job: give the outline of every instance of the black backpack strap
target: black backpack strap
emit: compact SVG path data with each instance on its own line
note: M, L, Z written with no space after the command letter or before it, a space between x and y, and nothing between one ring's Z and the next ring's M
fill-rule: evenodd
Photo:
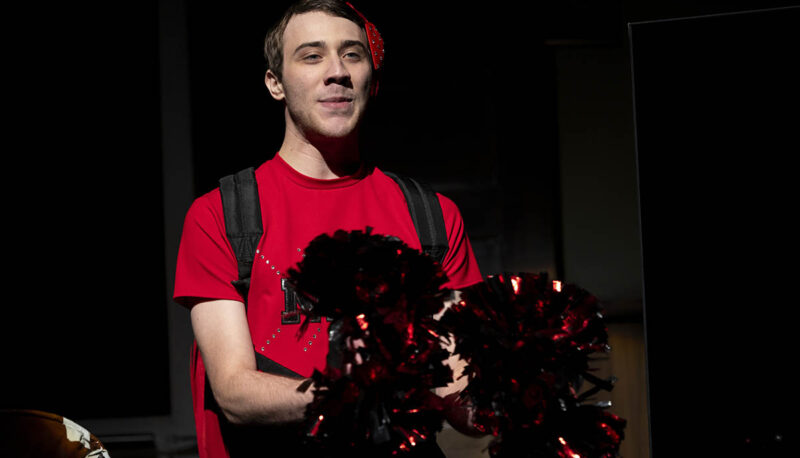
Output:
M251 167L220 179L220 189L227 236L235 253L238 265L238 279L231 282L247 302L252 267L259 242L263 233L260 202L254 168ZM255 351L257 367L259 371L295 378L304 378L298 374Z
M234 174L223 177L219 181L227 236L234 251L238 264L238 280L231 281L246 301L252 267L258 244L263 233L263 229L257 184L255 177L254 168L250 167Z
M449 247L444 219L440 204L435 192L428 184L409 177L399 175L389 172L384 173L398 183L406 199L411 217L420 240L423 251L428 254L441 264L444 259Z

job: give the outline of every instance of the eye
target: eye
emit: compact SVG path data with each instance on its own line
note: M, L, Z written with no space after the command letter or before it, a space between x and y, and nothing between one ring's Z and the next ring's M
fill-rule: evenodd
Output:
M322 59L322 56L318 54L310 54L303 57L303 61L310 62L314 62L318 61Z
M343 57L348 59L357 61L363 58L363 56L361 52L353 50L354 51L349 51L344 54Z

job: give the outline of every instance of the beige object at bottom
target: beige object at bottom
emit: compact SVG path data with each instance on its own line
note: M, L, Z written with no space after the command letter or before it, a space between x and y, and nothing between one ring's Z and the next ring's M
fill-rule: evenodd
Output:
M109 454L98 439L87 430L71 420L52 413L33 410L0 410L0 432L2 436L0 443L0 456L5 457L45 458L109 458Z

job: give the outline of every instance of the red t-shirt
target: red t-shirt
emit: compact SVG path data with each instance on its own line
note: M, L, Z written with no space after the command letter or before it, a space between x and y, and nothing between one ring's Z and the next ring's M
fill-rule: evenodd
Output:
M294 267L302 258L304 248L319 234L331 234L337 230L364 230L368 226L373 228L373 234L396 236L413 248L420 249L420 244L402 192L395 182L376 168L365 168L353 175L330 180L315 179L299 174L277 155L256 169L256 173L264 230L252 270L247 313L252 340L256 350L281 365L305 377L310 376L314 369L324 369L327 353L327 323L325 319L308 327L303 335L296 334L300 326L286 319L286 311L296 306L282 282L289 268ZM230 282L238 278L237 261L225 233L224 219L219 188L195 199L186 217L178 256L174 298L178 303L189 304L198 298L244 300ZM456 205L446 197L439 195L449 242L449 249L443 262L443 268L449 279L445 287L459 289L481 281L481 276ZM196 410L202 406L204 371L202 361L199 357L193 370L193 390ZM198 423L198 439L202 435Z

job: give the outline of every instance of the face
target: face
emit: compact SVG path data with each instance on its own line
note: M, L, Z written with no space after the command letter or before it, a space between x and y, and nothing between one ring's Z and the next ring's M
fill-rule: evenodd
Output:
M287 129L294 129L305 137L344 138L354 133L366 108L372 76L371 62L365 32L355 23L345 18L335 17L322 12L311 12L291 17L284 33L284 49L283 78L280 82L272 72L267 72L266 83L274 99L285 101L287 113Z

